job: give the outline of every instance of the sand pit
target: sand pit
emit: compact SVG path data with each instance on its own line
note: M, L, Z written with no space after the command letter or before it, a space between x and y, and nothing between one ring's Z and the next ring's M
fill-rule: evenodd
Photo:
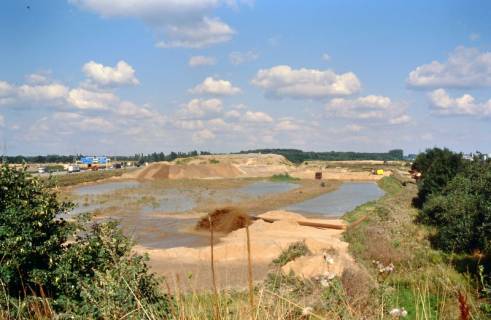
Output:
M293 243L299 241L304 241L313 255L301 259L299 258L284 266L284 271L288 272L291 270L300 276L311 277L322 274L328 270L339 276L346 267L354 263L348 252L348 244L340 239L343 230L323 229L298 225L295 220L312 221L298 214L284 211L271 211L259 216L282 220L272 223L268 223L261 220L254 221L250 226L252 259L254 264L255 280L262 280L266 275L272 260L279 256L283 250ZM210 247L190 248L153 249L137 246L136 250L141 253L146 252L150 257L150 265L153 271L174 280L177 274L182 280L189 276L189 272L193 273L193 280L186 289L209 289L211 284L210 280ZM246 272L247 258L246 236L245 229L241 228L230 233L222 238L214 247L215 265L224 273L218 272L219 288L246 286L246 278L241 274ZM340 219L316 219L313 221L342 224ZM333 254L334 264L327 264L324 258L325 253ZM232 275L228 272L235 269Z
M374 175L370 171L370 166L379 165L377 162L358 162L369 167L369 168L358 168L328 167L323 161L305 163L299 166L295 166L284 157L280 155L268 154L233 154L229 155L207 155L175 160L171 162L163 162L153 163L134 172L123 175L122 178L130 179L149 180L172 179L202 179L247 178L270 177L274 175L287 173L294 177L302 179L314 179L316 172L322 171L323 180L362 181L375 181L380 179L385 176L391 175L391 172L386 171L384 175ZM333 162L328 165L333 166L337 164ZM338 164L348 164L345 162L339 162Z
M234 178L238 177L242 174L241 171L231 164L189 164L183 165L173 164L166 162L159 162L148 165L131 176L133 178L140 180L176 179L202 179L206 178L210 179L217 178Z

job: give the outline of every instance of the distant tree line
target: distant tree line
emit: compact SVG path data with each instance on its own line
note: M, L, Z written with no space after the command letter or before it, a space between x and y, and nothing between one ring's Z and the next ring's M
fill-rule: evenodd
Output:
M296 149L257 149L255 150L240 151L239 154L249 153L276 154L282 155L290 161L294 163L300 163L304 161L321 160L329 160L331 161L340 160L404 160L403 149L395 149L385 153L349 152L327 151L329 152L316 152L310 151L308 152ZM198 151L194 150L189 152L171 152L167 154L160 152L156 152L144 155L143 153L140 153L128 156L108 156L115 161L135 161L141 164L147 162L172 161L178 158L183 158L192 157L200 155L210 155L213 153L206 151ZM24 156L20 155L16 156L4 156L2 160L5 162L18 164L25 163L67 163L74 162L82 157L82 154L74 155L52 155Z
M136 161L140 163L163 161L171 161L176 159L196 156L201 155L211 155L211 153L206 151L192 151L188 152L170 152L169 154L165 154L162 152L157 153L157 152L145 155L142 153L129 156L108 156L114 161ZM1 158L2 162L17 164L28 163L71 163L80 159L84 155L80 154L74 155L48 155L44 156L40 155L36 156L24 156L20 155L14 156L4 156Z
M290 161L294 163L300 163L305 161L320 160L332 161L351 160L404 160L403 149L395 149L385 153L352 152L341 152L337 151L319 152L314 152L310 151L308 152L296 149L257 149L253 150L242 151L238 153L258 153L267 154L269 153L282 155Z

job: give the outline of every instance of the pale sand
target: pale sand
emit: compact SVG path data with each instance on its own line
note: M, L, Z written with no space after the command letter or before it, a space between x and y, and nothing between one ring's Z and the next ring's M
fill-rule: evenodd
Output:
M270 211L259 216L283 220L272 223L268 223L261 220L256 221L250 226L251 246L254 276L254 280L263 280L271 268L271 262L280 255L282 251L295 242L304 241L313 255L299 258L289 263L282 268L285 273L292 271L301 277L311 278L331 271L340 277L345 267L355 264L348 252L348 244L340 239L343 230L323 229L298 225L294 220L299 220L343 224L343 220L335 219L307 219L299 214L285 211ZM150 268L158 274L165 276L173 289L178 287L182 290L204 289L211 288L210 247L192 248L183 247L166 249L153 249L136 245L135 250L139 253L148 253L150 257ZM214 247L214 258L217 276L217 284L220 289L231 287L244 287L247 283L247 257L246 234L245 229L239 229L223 237ZM327 251L334 261L332 265L325 262L324 255Z

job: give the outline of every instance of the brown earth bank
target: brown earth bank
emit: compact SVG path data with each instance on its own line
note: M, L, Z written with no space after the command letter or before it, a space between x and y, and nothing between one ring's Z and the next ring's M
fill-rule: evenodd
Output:
M179 159L169 162L161 162L153 163L133 173L127 174L122 177L131 179L146 180L173 179L209 179L232 178L263 177L287 173L294 177L305 179L314 179L316 172L322 172L323 180L372 181L380 180L383 176L387 176L391 173L388 169L383 175L373 175L369 169L378 168L384 163L375 161L355 162L343 162L323 161L305 162L297 167L281 155L267 154L241 154L239 155L221 155L199 156L191 158Z
M254 280L259 281L264 280L267 274L272 269L271 262L293 243L303 241L311 253L307 256L298 258L286 264L282 269L286 273L293 272L302 277L308 278L329 273L340 276L346 267L353 266L354 262L348 252L348 244L341 240L342 230L324 229L298 225L297 221L304 221L339 224L345 224L341 219L308 219L299 214L285 211L271 211L258 216L280 220L270 223L260 220L254 222L249 226ZM136 245L135 250L139 253L149 253L151 270L164 276L175 290L199 290L212 288L211 273L211 246L196 248L183 247L166 249L154 249ZM220 238L214 246L214 260L216 271L218 289L244 287L247 282L247 254L246 231L244 227ZM332 260L327 261L328 255Z

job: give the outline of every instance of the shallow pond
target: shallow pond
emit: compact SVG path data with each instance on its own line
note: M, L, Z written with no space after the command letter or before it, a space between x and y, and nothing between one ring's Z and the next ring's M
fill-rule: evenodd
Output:
M118 190L123 189L138 187L140 183L136 181L120 181L116 182L110 182L98 184L93 184L74 188L73 193L78 196L94 195L98 195Z
M358 206L367 202L375 200L381 197L384 193L375 182L345 182L336 190L332 192L324 194L315 198L289 206L285 208L287 210L305 214L320 215L331 217L339 217L346 213L351 211Z
M236 192L245 194L249 196L259 197L265 195L269 194L286 192L295 189L300 186L297 184L285 182L260 181L258 181L237 189Z

